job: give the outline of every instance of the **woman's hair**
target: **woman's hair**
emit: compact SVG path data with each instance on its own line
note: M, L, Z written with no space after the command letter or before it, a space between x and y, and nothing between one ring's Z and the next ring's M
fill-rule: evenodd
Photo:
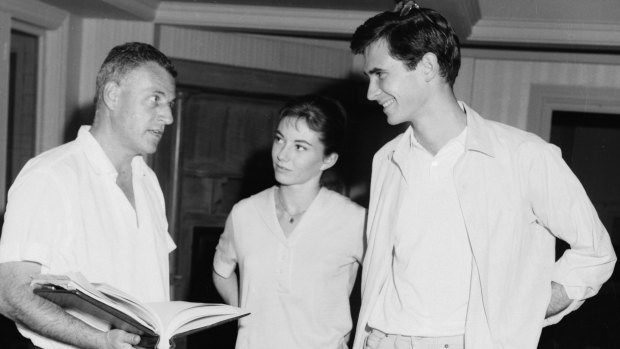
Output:
M449 23L440 13L431 9L414 7L410 11L403 13L388 11L376 15L357 28L351 41L350 48L354 54L364 54L367 47L380 40L385 40L388 46L389 52L393 58L401 61L411 70L415 69L417 65L425 54L429 52L435 54L439 63L441 76L453 87L461 65L459 40L455 32Z
M341 154L345 140L346 124L347 115L344 109L340 103L334 99L318 95L306 95L289 101L279 112L278 123L285 118L291 118L299 120L304 120L310 129L318 133L319 139L324 146L324 156L334 153Z

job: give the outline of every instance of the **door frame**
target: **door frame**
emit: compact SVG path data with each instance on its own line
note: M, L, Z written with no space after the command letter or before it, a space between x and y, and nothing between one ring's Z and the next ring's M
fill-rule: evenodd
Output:
M65 123L67 63L67 50L69 39L69 16L68 12L40 2L31 0L3 0L0 4L0 214L4 214L6 202L6 193L8 185L5 180L7 141L9 73L10 65L10 40L11 30L16 29L37 36L39 40L39 52L38 63L35 142L35 153L39 153L62 143L63 128Z
M610 114L620 114L620 101L617 96L620 96L620 89L614 88L569 86L537 84L533 84L530 88L530 98L526 129L538 135L548 142L551 134L552 116L554 110Z

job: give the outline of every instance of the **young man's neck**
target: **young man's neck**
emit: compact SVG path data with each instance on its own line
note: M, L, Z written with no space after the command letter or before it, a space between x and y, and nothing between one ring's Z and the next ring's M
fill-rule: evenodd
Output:
M412 121L415 136L419 143L428 151L434 155L447 143L461 133L466 126L467 122L465 113L452 93L444 95L444 98L435 98L429 102L430 104L426 112L423 116Z

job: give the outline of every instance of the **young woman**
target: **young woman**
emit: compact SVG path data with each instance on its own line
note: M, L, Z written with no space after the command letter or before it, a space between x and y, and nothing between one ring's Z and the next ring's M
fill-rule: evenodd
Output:
M321 186L321 174L336 163L344 138L346 116L339 103L326 97L306 96L290 102L281 109L272 149L272 159L276 182L280 184L241 201L234 206L227 220L225 230L216 249L213 277L216 288L227 303L240 306L252 313L240 320L236 349L346 348L352 325L349 298L362 257L365 210L345 197ZM235 270L239 266L239 283Z

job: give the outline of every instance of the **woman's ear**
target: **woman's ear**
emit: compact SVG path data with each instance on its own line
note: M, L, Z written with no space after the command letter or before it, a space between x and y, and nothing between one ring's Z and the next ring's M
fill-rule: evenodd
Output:
M324 156L323 163L321 166L321 170L324 171L334 166L336 163L338 159L338 154L336 153L331 153L331 154L325 157Z

